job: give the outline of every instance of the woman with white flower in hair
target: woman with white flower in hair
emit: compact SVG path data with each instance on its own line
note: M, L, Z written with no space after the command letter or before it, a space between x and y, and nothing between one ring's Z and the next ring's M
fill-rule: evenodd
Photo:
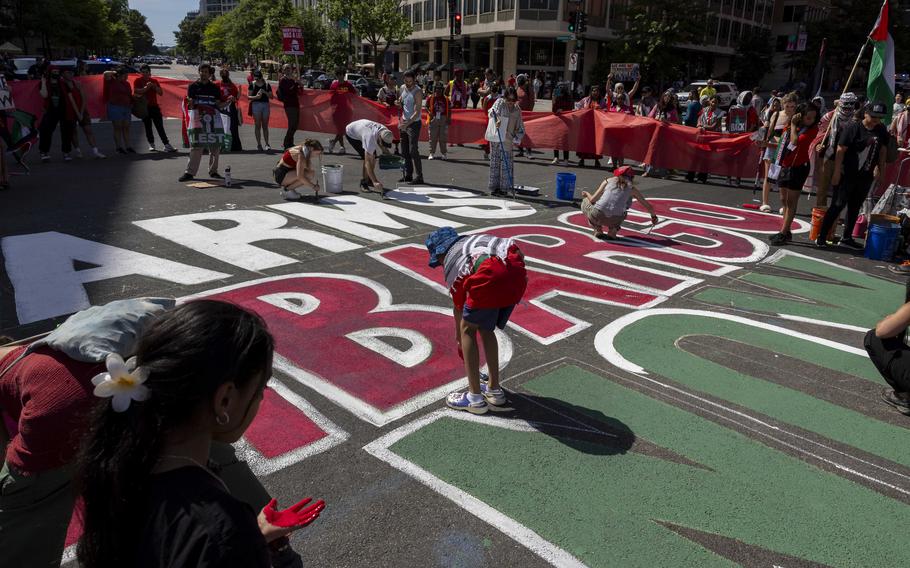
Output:
M96 395L113 399L97 408L80 458L77 477L84 505L84 533L76 551L80 563L88 568L124 566L233 566L242 567L270 566L269 542L286 546L285 536L315 520L324 506L322 500L310 505L307 499L284 511L276 511L274 499L257 515L251 507L232 496L224 483L207 465L212 442L232 443L238 441L257 413L271 370L274 341L261 317L229 303L199 299L166 312L152 322L139 341L135 358L125 363L116 355L107 358L107 371L93 379Z

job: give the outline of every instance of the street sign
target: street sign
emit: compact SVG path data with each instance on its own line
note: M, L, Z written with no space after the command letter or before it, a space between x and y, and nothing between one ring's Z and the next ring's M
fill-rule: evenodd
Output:
M559 42L566 42L574 40L576 36L573 34L568 34L570 35L565 35L557 36L556 40Z
M800 32L802 33L788 35L788 40L786 48L786 51L790 52L797 51L805 51L808 37L807 32Z
M282 29L283 51L285 55L304 55L304 44L301 27L283 27Z
M569 55L568 71L577 71L578 65L578 53L574 52Z

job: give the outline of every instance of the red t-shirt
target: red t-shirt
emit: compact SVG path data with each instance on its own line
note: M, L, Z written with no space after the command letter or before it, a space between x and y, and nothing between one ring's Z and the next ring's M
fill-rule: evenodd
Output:
M818 133L818 126L807 129L802 129L796 142L797 148L788 152L781 161L781 165L788 167L800 166L809 162L809 154L810 150L814 145L815 138Z
M355 90L352 84L345 80L340 81L336 79L331 84L330 90L341 93L354 92Z
M92 377L104 371L104 364L78 362L55 350L45 347L37 350L14 365L0 379L0 409L10 436L5 458L8 464L23 474L36 473L59 467L72 462L87 425L86 421L91 409L101 400L93 395ZM6 369L27 347L16 348L0 360L0 370Z
M65 81L61 80L61 86L64 98L63 102L65 111L65 116L67 120L76 120L76 109L82 109L82 96L81 92L73 81L72 86L68 86ZM71 95L75 104L75 109L68 96Z
M472 274L458 278L450 291L454 306L460 310L466 305L472 309L484 309L503 308L517 304L524 294L527 284L527 277L523 253L514 245L509 248L505 262L494 256L483 260Z
M156 87L160 85L157 80L153 78L148 78L141 76L134 81L134 89L137 90L142 88L150 83ZM145 92L145 96L148 106L158 107L157 90L153 87Z
M107 102L114 105L132 107L132 88L128 81L124 81L117 79L112 79L104 82L107 84Z
M222 100L225 100L232 95L235 99L235 102L239 97L239 89L236 84L232 83L229 84L222 82L218 84L221 91Z

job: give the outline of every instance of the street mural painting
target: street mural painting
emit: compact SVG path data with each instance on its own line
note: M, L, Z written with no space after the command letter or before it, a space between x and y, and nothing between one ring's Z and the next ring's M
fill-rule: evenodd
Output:
M648 214L634 206L616 243L596 240L580 212L567 212L550 224L527 219L538 212L535 207L446 188L393 190L385 203L348 195L323 198L321 204L284 203L253 210L214 211L135 221L134 227L191 251L178 261L57 232L10 236L0 242L20 325L55 318L111 298L94 298L90 284L127 278L150 287L234 302L263 315L276 337L276 371L258 417L237 448L258 475L266 475L345 442L349 437L297 393L312 389L371 428L383 428L441 400L447 392L465 385L463 365L452 345L453 317L440 272L428 268L423 238L441 225L517 239L528 260L529 288L501 338L503 365L512 359L512 339L533 346L553 346L596 328L592 345L573 345L573 354L592 368L552 367L505 384L521 397L537 397L559 417L586 415L599 442L574 438L542 432L534 423L510 417L478 418L438 411L394 427L364 450L425 484L557 566L726 566L738 563L767 566L893 566L907 564L898 532L910 501L910 456L906 423L868 403L883 383L861 349L861 333L903 300L903 285L787 250L770 255L765 236L778 230L778 216L679 199L651 198L661 222L651 227ZM333 254L358 273L309 271L307 264ZM476 460L436 449L479 439ZM411 285L437 292L438 303L413 303ZM793 232L807 232L809 224L795 220ZM478 219L492 221L489 227L467 226ZM477 463L498 475L480 475Z

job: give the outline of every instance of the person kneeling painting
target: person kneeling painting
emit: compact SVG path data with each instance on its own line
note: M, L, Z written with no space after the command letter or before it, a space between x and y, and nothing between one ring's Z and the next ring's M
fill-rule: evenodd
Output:
M426 240L430 267L443 266L445 279L454 303L456 343L463 357L469 384L468 393L454 392L447 397L447 406L480 415L488 411L488 404L501 407L506 401L499 378L498 343L494 330L504 328L516 304L521 300L527 285L527 278L523 254L513 240L484 234L461 236L451 227L443 227L430 234ZM489 382L481 385L479 349L477 337L479 331L489 369Z
M302 188L314 191L314 200L318 202L320 189L316 167L323 153L323 146L318 140L306 139L303 144L289 148L282 155L273 171L275 181L282 187L281 196L286 200L298 200L302 197L296 190Z
M346 137L354 149L363 160L362 175L360 186L363 191L370 191L373 187L385 196L385 191L375 172L378 161L376 153L389 154L393 139L393 133L386 127L379 123L365 119L361 119L348 124L346 128Z
M910 417L910 349L905 341L908 326L910 326L910 282L908 282L905 303L897 311L881 320L874 329L868 331L864 340L864 346L871 360L891 388L887 388L882 391L882 399L902 413Z
M624 166L614 170L614 177L603 181L593 195L582 191L583 198L581 205L581 209L593 229L595 238L615 239L631 205L633 196L650 212L652 224L656 224L658 219L652 206L632 183L634 173L630 166ZM607 227L607 234L603 232L603 227Z

